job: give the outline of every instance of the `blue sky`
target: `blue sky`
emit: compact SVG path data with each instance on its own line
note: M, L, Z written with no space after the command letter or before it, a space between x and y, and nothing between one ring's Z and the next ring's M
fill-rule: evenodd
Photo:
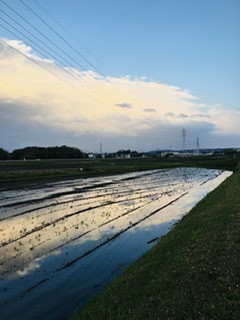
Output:
M240 80L240 2L230 0L205 0L201 1L187 0L181 1L177 0L125 1L46 1L41 1L42 6L51 12L92 52L118 76L128 74L138 77L143 76L165 83L179 86L189 89L208 103L222 103L231 109L239 105L240 92L239 88Z
M148 149L172 145L177 148L180 142L175 143L178 131L183 125L204 138L206 147L229 146L239 146L240 130L237 129L236 119L240 120L239 113L240 92L239 88L240 78L240 1L234 0L190 0L153 0L149 1L137 0L122 1L102 0L75 1L51 0L32 1L24 0L27 4L88 59L117 85L125 88L132 87L130 94L138 95L137 86L140 82L142 92L146 86L146 95L150 93L146 83L166 85L160 89L168 92L168 102L179 91L183 92L187 91L191 97L180 97L187 102L197 100L196 112L188 113L187 106L180 103L178 109L171 109L170 101L163 113L166 94L162 93L162 97L156 97L156 102L151 99L142 108L156 108L156 112L162 111L159 121L171 131L175 124L176 131L172 136L173 141L168 140L158 145L157 140L153 143L146 141L143 147L136 141L138 136L141 141L140 133L128 132L131 137L130 147ZM33 15L24 6L19 0L3 0L67 52L89 70L91 70L84 61ZM107 150L113 150L118 140L117 147L127 147L126 138L119 133L108 132L102 139L107 141ZM65 142L76 144L76 137L83 137L86 142L88 131L81 132L71 129L70 121L66 128ZM36 6L35 1L52 15L76 38L89 50L87 51L71 38L42 11ZM23 138L21 142L13 142L10 138L7 143L5 139L2 143L6 148L12 148L25 143L30 143L34 144L34 140ZM0 27L0 37L10 40L17 40L14 36ZM89 146L84 141L84 148L94 149L94 135L92 131L89 137ZM130 99L125 96L115 103L111 102L112 108L116 111L115 105L123 103L131 103ZM195 121L183 122L179 121L181 112ZM0 8L18 19L4 4L0 2ZM62 129L49 123L49 132L53 130L57 136L57 131ZM25 97L19 105L29 104L31 99ZM89 51L107 67L107 70L91 56ZM175 116L162 118L169 110ZM38 121L35 135L39 131L42 124ZM46 144L48 142L37 138L36 143ZM23 44L27 42L27 38L19 37ZM223 120L228 114L227 127ZM16 130L20 128L19 122L12 130ZM196 114L201 114L202 119L196 119ZM53 143L62 144L56 138ZM130 122L135 115L129 114ZM195 136L189 144L194 145ZM220 115L220 119L215 121L215 117ZM232 120L234 129L230 130ZM170 92L166 88L176 89ZM153 140L149 132L149 140ZM149 117L147 121L153 121ZM30 122L33 126L33 118ZM73 63L78 70L77 64ZM204 112L204 122L202 116Z

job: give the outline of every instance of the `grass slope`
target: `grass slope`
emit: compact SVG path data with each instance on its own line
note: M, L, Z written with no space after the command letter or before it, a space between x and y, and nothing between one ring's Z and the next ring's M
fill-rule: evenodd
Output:
M213 191L185 216L181 222L169 233L150 251L134 264L114 283L109 287L84 310L76 318L81 320L94 319L112 319L116 320L137 319L185 319L198 319L235 320L240 319L240 165L234 174Z

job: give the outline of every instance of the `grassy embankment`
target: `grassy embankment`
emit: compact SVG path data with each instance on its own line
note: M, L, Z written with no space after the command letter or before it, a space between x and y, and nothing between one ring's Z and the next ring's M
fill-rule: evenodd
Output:
M169 159L153 159L149 158L145 159L92 159L69 160L17 161L0 162L0 183L31 182L41 180L59 180L71 178L84 178L88 177L110 175L136 171L185 166L189 166L226 169L231 170L236 166L238 160L229 158L205 158ZM79 171L81 167L83 171Z
M113 284L84 310L78 315L77 319L85 320L90 319L97 320L156 319L193 319L240 320L240 162L233 175L224 182L204 199L171 231L150 251L134 264Z

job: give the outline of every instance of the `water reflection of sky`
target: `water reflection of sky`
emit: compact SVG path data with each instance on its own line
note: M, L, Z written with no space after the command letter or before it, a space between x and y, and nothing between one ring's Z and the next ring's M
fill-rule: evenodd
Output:
M10 191L4 191L5 198L1 195L2 199L0 211L0 228L1 232L0 259L0 305L1 319L40 319L45 318L54 319L59 315L61 320L66 315L71 315L74 309L81 307L126 268L130 263L134 261L155 244L157 239L166 234L177 221L185 214L203 197L231 173L205 169L183 168L168 170L159 170L142 173L127 174L113 177L88 179L77 181L46 185L42 188L33 189L29 191L29 204L27 191Z

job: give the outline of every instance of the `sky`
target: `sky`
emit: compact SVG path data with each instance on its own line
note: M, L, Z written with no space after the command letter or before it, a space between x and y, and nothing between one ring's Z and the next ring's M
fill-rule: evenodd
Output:
M77 147L86 152L98 152L101 142L105 153L125 148L140 151L160 149L182 149L181 131L185 127L187 148L195 148L198 136L201 148L240 147L240 0L124 0L120 1L104 0L0 0L0 146L8 151L31 145L43 146L66 145Z

